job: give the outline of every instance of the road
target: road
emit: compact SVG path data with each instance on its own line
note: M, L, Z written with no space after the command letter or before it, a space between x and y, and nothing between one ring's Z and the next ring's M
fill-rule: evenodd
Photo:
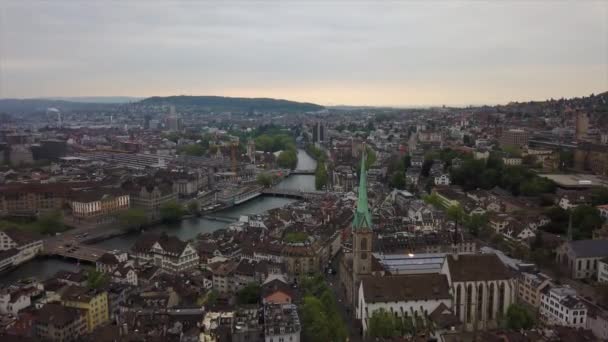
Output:
M355 325L355 321L352 312L346 303L343 290L340 287L340 278L339 273L329 275L325 271L325 278L330 287L333 290L335 298L338 303L338 308L343 320L345 323L349 336L349 341L358 342L363 341L362 337L360 333L360 329ZM339 262L336 257L332 261L332 268L339 272Z

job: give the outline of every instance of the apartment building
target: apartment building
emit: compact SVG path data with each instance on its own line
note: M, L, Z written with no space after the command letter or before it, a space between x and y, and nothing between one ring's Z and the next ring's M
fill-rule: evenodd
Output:
M537 309L539 309L541 302L541 293L544 288L552 285L551 279L546 275L539 273L530 273L524 272L519 275L517 286L518 299L523 302Z
M62 298L62 304L67 307L84 310L86 321L87 332L91 332L99 326L109 321L109 306L107 292L87 288L79 286L70 286L65 292Z
M577 328L586 328L586 323L587 309L583 302L577 298L575 290L567 286L557 287L548 286L543 289L541 296L540 316L542 321L550 325L556 325L567 326Z
M72 214L77 221L85 221L93 223L103 223L112 222L116 220L118 214L130 207L130 199L129 194L122 190L118 189L108 189L101 188L97 189L85 190L76 193L71 202Z
M136 242L132 249L133 254L138 261L146 263L151 263L160 268L164 271L170 273L178 273L195 268L199 267L199 255L191 244L180 240L179 238L162 233L163 234L145 234Z
M81 309L66 307L56 303L51 303L43 306L36 314L33 324L33 334L36 339L63 342L79 341L87 332L86 311Z

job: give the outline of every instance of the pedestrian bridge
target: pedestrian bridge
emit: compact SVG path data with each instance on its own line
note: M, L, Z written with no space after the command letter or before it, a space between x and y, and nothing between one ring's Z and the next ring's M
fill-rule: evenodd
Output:
M306 191L293 190L283 189L272 188L268 189L264 189L261 194L272 196L292 198L301 199L315 199L321 197L326 192L318 191L310 191L306 192Z

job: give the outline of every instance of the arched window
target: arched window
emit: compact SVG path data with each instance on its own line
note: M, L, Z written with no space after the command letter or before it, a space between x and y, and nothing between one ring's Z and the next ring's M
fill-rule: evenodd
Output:
M502 282L499 286L498 301L498 316L501 317L504 311L505 297L505 284L503 283Z
M483 284L479 284L477 292L477 319L480 320L482 319L483 309Z
M494 304L495 292L494 283L490 283L488 293L487 317L490 321L494 319Z
M366 250L367 248L367 238L363 237L360 242L360 249L362 250Z
M460 314L462 301L461 294L461 286L459 283L456 288L456 316L460 318Z
M473 309L473 303L472 299L473 295L472 292L473 288L471 284L470 283L467 287L466 294L466 300L467 304L466 311L466 320L469 324L471 321L471 313Z

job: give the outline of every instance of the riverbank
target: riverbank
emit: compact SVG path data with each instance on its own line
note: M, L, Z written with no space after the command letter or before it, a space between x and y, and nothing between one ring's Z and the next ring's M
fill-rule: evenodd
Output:
M44 279L53 275L58 271L63 270L74 271L81 268L77 263L64 259L38 257L0 276L0 284L7 284L23 278L35 277L39 279ZM209 233L225 227L230 223L205 219L204 217L184 217L181 221L170 224L156 224L145 228L144 232L168 233L184 240L194 239L198 235L202 233ZM272 209L284 206L296 200L287 198L268 196L260 196L242 204L217 211L214 214L237 219L242 215L251 215L260 214ZM115 233L115 236L95 242L90 245L111 250L118 249L128 251L141 235L141 231L131 231L113 232L109 231L105 233ZM285 189L302 191L314 190L314 176L308 175L294 175L285 179L275 187ZM316 169L316 162L304 150L298 149L298 169ZM107 228L112 229L119 231L116 226Z

